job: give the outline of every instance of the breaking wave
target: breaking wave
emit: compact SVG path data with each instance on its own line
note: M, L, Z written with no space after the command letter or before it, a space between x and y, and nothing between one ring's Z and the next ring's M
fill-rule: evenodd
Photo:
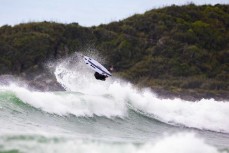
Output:
M182 100L178 98L174 99L161 99L152 91L148 89L138 90L131 84L120 80L114 77L110 78L106 81L98 81L94 79L93 72L86 67L80 60L72 64L69 59L66 59L56 65L54 71L57 81L67 90L64 92L43 92L33 91L29 89L12 84L8 86L0 86L0 92L11 92L24 103L28 104L47 113L56 114L61 116L72 115L84 117L103 116L109 118L115 117L128 118L128 111L133 110L142 115L159 120L167 124L179 125L187 127L210 130L213 131L229 133L229 124L228 120L229 112L229 103L222 101L216 101L213 99L203 99L199 101L193 102Z

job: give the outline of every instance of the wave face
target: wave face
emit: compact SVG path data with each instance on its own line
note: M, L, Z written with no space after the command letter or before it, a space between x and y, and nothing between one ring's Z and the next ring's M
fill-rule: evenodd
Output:
M34 148L34 152L59 152L92 152L107 152L110 147L114 148L113 152L132 152L143 153L148 151L157 152L203 152L216 153L229 148L229 124L228 120L229 112L229 105L228 101L216 101L213 99L204 99L194 102L185 101L180 99L164 99L158 98L154 92L148 89L139 90L131 84L113 77L108 78L105 82L94 79L93 72L89 69L80 61L72 63L71 57L63 60L54 66L54 72L56 79L66 90L61 92L44 92L36 91L26 87L19 86L16 82L0 87L0 151L5 152L13 151L17 152L30 152L29 148Z

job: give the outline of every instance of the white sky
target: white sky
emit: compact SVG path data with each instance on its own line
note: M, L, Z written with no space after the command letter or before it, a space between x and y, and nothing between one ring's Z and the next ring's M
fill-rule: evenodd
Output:
M112 21L117 21L128 17L136 13L143 13L147 10L151 9L170 5L174 4L178 5L185 4L192 2L198 5L203 4L218 4L216 3L225 4L229 4L229 0L0 0L0 26L7 24L12 25L34 21L52 21L64 23L69 23L76 22L83 26L87 26L98 25L102 23L108 23Z

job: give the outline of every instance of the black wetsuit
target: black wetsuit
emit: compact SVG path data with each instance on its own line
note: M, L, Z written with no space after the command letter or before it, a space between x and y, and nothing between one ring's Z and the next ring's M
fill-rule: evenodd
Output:
M94 75L97 80L100 80L105 81L105 80L107 76L100 74L97 72L95 72Z

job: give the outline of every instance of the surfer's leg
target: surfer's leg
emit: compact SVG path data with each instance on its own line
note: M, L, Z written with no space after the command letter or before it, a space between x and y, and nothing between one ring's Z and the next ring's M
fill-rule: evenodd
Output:
M100 77L99 73L95 72L94 75L97 80L101 78Z

